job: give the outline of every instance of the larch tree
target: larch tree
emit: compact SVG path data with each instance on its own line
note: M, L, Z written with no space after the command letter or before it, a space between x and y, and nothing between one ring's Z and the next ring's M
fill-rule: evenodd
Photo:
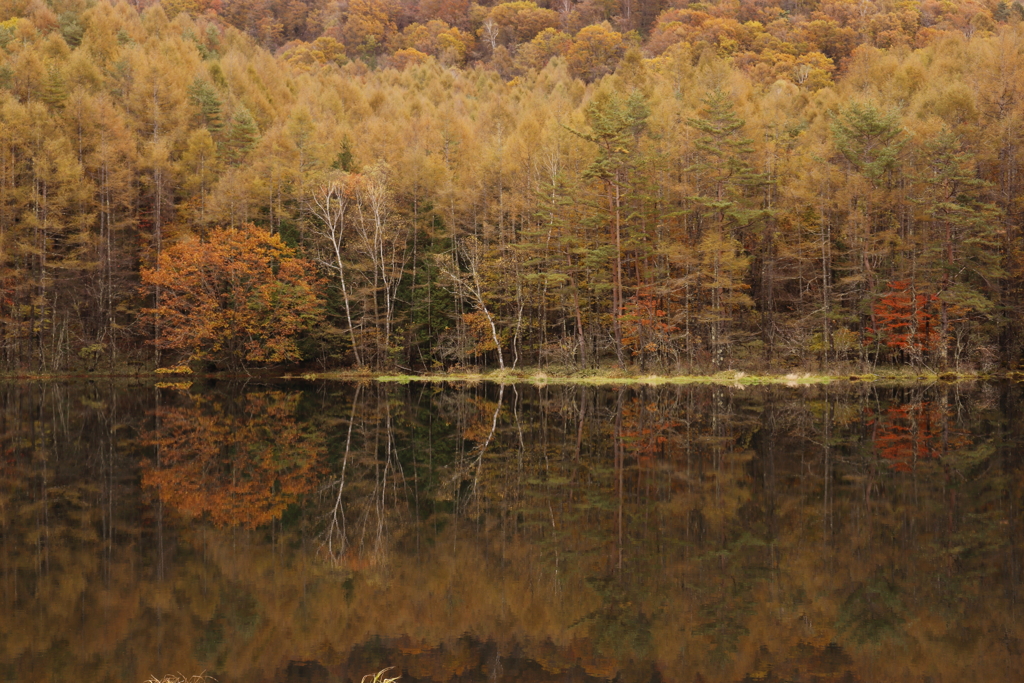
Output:
M725 361L725 350L733 340L729 333L729 328L739 312L752 306L753 302L745 292L750 287L745 283L750 259L745 256L738 240L720 228L713 228L704 233L697 250L699 260L697 287L704 295L704 305L697 319L706 324L712 366L720 369Z

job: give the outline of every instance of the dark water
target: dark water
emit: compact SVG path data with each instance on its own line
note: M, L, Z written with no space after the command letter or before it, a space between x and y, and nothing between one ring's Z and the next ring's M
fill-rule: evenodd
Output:
M1021 389L1014 385L812 388L627 388L272 383L175 385L84 383L0 384L0 681L142 681L151 675L209 672L222 681L350 681L392 665L404 681L894 681L1019 681L1024 643L1021 596L1024 476Z

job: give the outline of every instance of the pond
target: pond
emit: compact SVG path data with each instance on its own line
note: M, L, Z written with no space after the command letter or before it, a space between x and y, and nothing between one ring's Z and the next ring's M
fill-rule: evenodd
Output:
M0 384L0 681L143 681L151 675L209 673L221 681L352 681L390 666L403 683L422 681L680 681L1008 681L1019 677L1023 645L1024 511L1022 391L1014 384L730 388L705 386L605 387L468 384L357 384L280 381L155 383L106 381Z

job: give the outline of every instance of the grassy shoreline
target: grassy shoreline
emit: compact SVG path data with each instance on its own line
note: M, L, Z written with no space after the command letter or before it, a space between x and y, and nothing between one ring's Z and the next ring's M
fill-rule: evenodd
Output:
M473 372L452 372L411 374L359 373L340 371L302 374L307 379L340 381L369 379L380 382L450 382L467 383L490 382L504 384L524 383L528 384L613 385L689 385L693 384L735 386L780 385L789 386L820 385L839 383L920 384L1010 380L1024 382L1024 373L1012 372L984 373L940 372L903 369L880 369L873 373L832 373L810 372L766 373L760 374L729 370L707 375L681 375L643 374L611 370L562 373L536 369L519 370L496 370Z
M485 382L509 384L617 386L622 385L712 385L737 386L778 385L788 386L821 385L840 383L861 383L905 385L917 384L1007 381L1024 382L1024 372L1014 371L982 372L939 372L923 369L896 368L878 369L873 373L792 371L785 373L750 373L732 370L703 375L683 374L677 375L633 372L609 368L568 372L535 368L519 369L440 372L429 372L418 374L399 374L358 369L335 370L322 372L273 371L261 370L248 375L236 373L193 373L180 367L172 370L160 369L153 371L85 371L61 373L0 372L0 381L54 381L118 379L160 383L179 383L184 380L221 379L255 379L326 381L373 381L385 383L429 382L442 383L474 383Z

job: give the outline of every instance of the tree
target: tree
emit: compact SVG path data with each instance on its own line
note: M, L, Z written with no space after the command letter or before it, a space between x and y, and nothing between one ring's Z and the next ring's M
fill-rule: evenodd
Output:
M236 110L226 133L224 144L227 160L234 165L239 165L248 158L250 152L255 148L260 137L260 132L257 124L248 109L243 106Z
M587 26L577 34L567 52L566 57L571 73L575 76L589 82L595 81L602 76L613 72L625 52L622 34L612 30L607 24Z
M919 364L925 354L941 343L939 324L936 320L936 308L939 300L935 294L927 294L919 292L913 282L903 281L889 282L888 291L873 305L872 310L875 325L872 337L894 350L905 353L913 363Z
M210 130L206 128L198 128L190 134L186 142L186 147L178 164L179 185L188 197L185 212L192 220L193 226L205 226L207 219L207 208L208 196L217 179L220 165L215 143Z
M649 106L642 92L637 90L627 96L602 90L587 107L586 114L590 132L571 132L597 146L597 156L583 174L584 179L599 181L604 188L603 199L607 212L607 222L612 242L613 255L612 274L612 317L617 358L623 364L621 318L623 306L623 233L629 214L626 210L630 200L628 189L639 162L639 142L650 114Z
M321 36L312 43L299 42L288 49L282 56L285 61L303 71L309 71L327 64L343 65L346 61L345 46L334 38L327 36Z
M158 347L184 352L188 360L208 360L234 368L243 368L252 363L275 363L301 360L298 337L315 326L322 316L322 303L314 289L317 284L311 263L300 258L277 236L251 224L239 228L213 230L205 241L193 240L179 243L163 251L156 269L142 269L142 281L160 289L156 308L145 311L159 322L160 335L156 340Z
M517 65L522 69L533 69L540 70L548 63L551 58L557 55L564 55L572 44L572 37L557 29L548 28L542 31L529 42L520 46L516 56Z
M207 80L197 77L188 88L189 100L199 108L203 124L208 129L210 133L216 135L223 129L224 125L222 118L222 103L215 89Z
M894 181L893 177L899 166L900 154L908 139L896 113L882 113L874 105L854 103L839 114L831 126L837 150L863 175L879 186L891 186Z
M749 201L743 201L750 188L764 183L764 178L754 172L750 160L753 150L752 141L741 134L746 122L736 115L734 106L729 97L722 89L716 88L704 98L701 116L688 119L687 123L699 133L694 143L695 161L687 170L694 175L697 191L693 199L701 216L713 225L724 226L734 229L745 227L758 218L759 214Z
M902 182L903 158L902 152L909 139L896 112L884 113L873 105L853 103L838 114L830 127L834 144L841 156L840 165L847 172L846 184L842 191L845 199L847 217L846 240L849 247L846 282L853 298L863 304L861 311L862 316L876 290L879 270L897 239L907 238L909 212L903 200L904 187ZM866 321L861 322L862 333L871 325Z
M534 2L526 0L519 0L495 5L486 17L489 22L481 31L481 35L487 36L497 32L497 36L487 37L493 46L499 36L503 38L502 43L509 47L532 40L539 33L544 30L557 28L561 22L558 13L553 10L541 8Z
M738 310L750 307L753 303L745 291L749 287L744 281L749 265L749 258L743 255L741 246L735 238L718 230L709 230L703 237L697 250L700 258L698 287L706 294L706 303L703 314L698 318L708 325L712 362L716 368L721 366L724 360L724 352L730 341L727 330Z
M373 270L364 276L370 301L364 310L364 317L372 310L377 352L377 364L384 365L391 363L391 339L396 317L398 290L408 258L409 225L397 215L389 178L390 171L384 164L376 164L367 171L356 185L356 212L355 231L358 236L358 247Z
M504 356L495 318L487 304L481 277L481 269L484 260L483 245L473 236L461 241L458 247L451 253L437 255L436 260L441 273L455 292L466 296L479 308L484 317L497 353L500 369L505 370Z
M924 144L921 150L924 167L919 177L923 186L914 198L925 214L910 246L915 279L921 279L937 301L939 322L937 357L943 368L949 360L949 343L952 338L963 339L969 319L984 320L994 310L998 294L996 284L1003 275L997 230L1004 217L998 207L985 201L984 194L991 186L977 177L976 162L959 138L946 129ZM953 360L959 364L961 344L957 344Z
M346 46L349 54L359 54L368 57L376 56L384 46L386 41L396 32L397 28L392 16L393 9L390 4L384 0L352 0L348 5L348 15L345 23L341 28L341 37Z
M350 236L346 234L349 225L353 222L355 183L359 178L344 172L316 183L308 192L308 211L314 220L310 228L317 262L326 270L337 276L342 294L347 325L357 365L363 365L353 323L349 290L346 281L346 252Z

